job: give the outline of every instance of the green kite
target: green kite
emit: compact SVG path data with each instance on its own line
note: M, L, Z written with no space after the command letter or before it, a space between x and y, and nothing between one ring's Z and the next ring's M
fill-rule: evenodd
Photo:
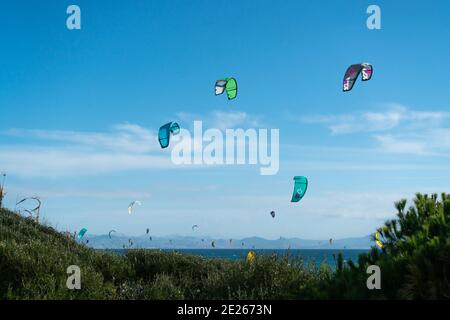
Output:
M220 80L216 81L215 88L215 95L220 95L224 93L226 90L227 94L228 100L231 100L236 98L237 94L237 83L236 79L231 77L232 78L227 78L223 80Z

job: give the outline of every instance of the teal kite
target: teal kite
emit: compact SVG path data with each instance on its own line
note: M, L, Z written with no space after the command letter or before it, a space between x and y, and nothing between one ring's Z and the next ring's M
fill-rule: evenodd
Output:
M216 81L215 88L215 95L220 95L224 93L226 90L227 94L228 100L231 100L236 98L237 94L237 82L235 78L227 78L224 80L220 80Z
M170 134L175 135L179 134L180 130L178 123L174 122L170 122L160 127L158 136L160 144L163 149L168 147L170 142Z
M82 228L78 234L77 239L80 240L81 240L87 231L86 227L85 229L84 227L83 230Z
M307 190L308 185L308 181L306 177L300 176L295 176L294 179L295 182L294 189L291 202L299 202L304 196Z

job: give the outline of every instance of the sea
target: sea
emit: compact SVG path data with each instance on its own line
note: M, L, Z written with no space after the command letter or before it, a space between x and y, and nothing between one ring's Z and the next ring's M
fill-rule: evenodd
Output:
M370 250L362 249L343 249L341 250L335 249L258 249L251 249L258 255L275 255L280 258L284 258L288 257L289 259L296 258L302 259L307 264L314 262L318 267L325 261L330 267L334 268L336 265L336 259L339 253L342 253L344 261L348 261L350 260L356 264L360 254L366 253ZM234 260L245 259L249 251L248 249L146 249L149 250L156 250L166 252L176 252L180 254L199 256L209 259L223 259ZM128 249L114 249L104 250L103 251L113 252L122 256Z

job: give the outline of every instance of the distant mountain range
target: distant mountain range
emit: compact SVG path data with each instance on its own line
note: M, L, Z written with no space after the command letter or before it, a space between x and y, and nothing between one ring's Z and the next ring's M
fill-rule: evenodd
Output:
M258 237L251 237L240 239L218 239L183 236L163 237L144 236L132 237L121 234L113 233L111 238L107 235L90 235L82 240L84 242L89 241L87 245L96 249L114 249L135 248L158 249L210 249L214 248L219 249L249 249L253 248L258 249L324 249L368 249L375 244L369 235L364 237L348 238L333 240L330 245L329 240L308 240L296 238L285 238L281 237L275 240L270 240Z

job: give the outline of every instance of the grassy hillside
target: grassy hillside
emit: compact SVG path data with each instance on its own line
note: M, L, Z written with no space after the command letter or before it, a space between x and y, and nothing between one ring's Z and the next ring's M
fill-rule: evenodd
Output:
M315 264L305 265L300 260L263 256L258 256L252 264L245 261L210 260L200 257L145 250L130 250L123 256L99 252L77 243L70 237L6 210L0 208L0 299L450 299L450 196L443 194L440 201L436 195L429 197L418 194L412 207L406 209L406 199L396 203L397 218L386 222L379 230L384 246L382 250L374 248L367 254L361 254L357 264L343 262L342 256L337 256L337 271L332 271L325 265L318 269ZM66 289L67 269L71 264L81 267L81 290L70 290ZM378 265L381 270L381 290L368 290L366 286L367 275L366 268L371 265Z
M208 260L203 258L156 251L138 250L131 250L123 257L112 254L99 252L77 243L69 237L62 234L49 227L41 225L2 208L0 212L0 298L5 299L199 299L217 299L296 298L307 294L303 292L309 283L313 283L330 271L324 270L317 270L313 265L303 266L300 261L287 262L273 257L260 257L251 265L243 261ZM66 270L71 264L81 267L82 289L73 291L66 288L67 275Z

